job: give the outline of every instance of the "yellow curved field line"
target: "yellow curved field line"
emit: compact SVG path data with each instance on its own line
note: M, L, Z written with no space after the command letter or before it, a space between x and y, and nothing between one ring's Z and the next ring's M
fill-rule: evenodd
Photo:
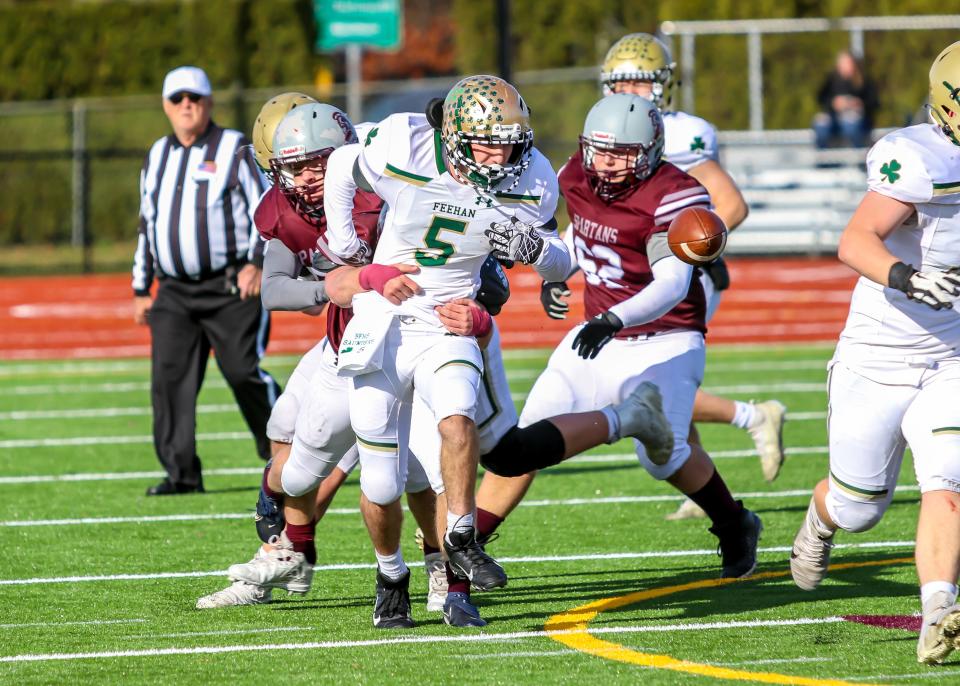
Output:
M657 598L687 591L787 576L790 570L758 573L746 579L710 579L646 590L592 602L552 616L543 627L549 632L565 632L549 635L552 639L578 651L608 659L641 666L683 672L722 679L805 686L832 686L852 683L839 680L813 678L766 672L754 672L680 660L667 655L643 653L621 645L599 639L588 633L590 623L601 613ZM913 558L908 557L873 561L845 563L830 566L831 572L867 567L911 563Z

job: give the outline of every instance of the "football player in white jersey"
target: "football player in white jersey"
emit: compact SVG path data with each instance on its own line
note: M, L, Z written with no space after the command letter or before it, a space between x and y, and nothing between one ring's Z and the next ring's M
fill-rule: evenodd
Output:
M696 178L708 191L714 209L731 231L741 224L748 214L748 207L735 182L719 163L716 129L704 119L671 108L675 65L666 46L652 35L639 33L624 36L611 47L606 56L601 71L601 82L605 93L633 93L652 100L663 115L665 134L664 159ZM782 436L785 408L779 401L772 400L755 404L718 397L699 390L695 401L694 422L728 423L748 431L754 441L765 479L772 482L777 476L784 460ZM719 305L722 291L730 284L726 266L722 258L701 269L700 279L707 299L707 320L708 324ZM705 516L704 511L688 499L669 519L682 519ZM694 426L690 439L699 446L699 436Z
M200 609L269 602L272 587L304 594L310 587L316 552L313 541L315 525L358 460L344 400L348 384L337 375L333 345L325 338L302 358L272 413L267 427L275 455L265 470L257 506L257 531L265 544L250 563L230 567L231 586L197 601ZM256 157L271 167L276 184L262 197L256 216L259 231L269 241L265 261L263 295L265 306L275 310L296 310L318 314L328 301L330 284L359 268L323 265L317 247L323 236L322 198L326 159L331 151L357 139L352 126L342 111L293 92L270 100L258 116L253 135ZM411 460L406 486L411 510L421 525L433 528L435 498L428 479L417 461ZM353 210L366 235L374 238L382 202L371 194L358 194ZM436 540L430 535L425 545L425 564L445 587L445 575ZM338 341L349 313L331 306L326 322L330 340ZM432 583L428 604L442 591ZM396 288L404 288L404 277L397 278Z
M570 255L556 232L557 181L549 162L533 147L528 108L513 86L495 76L474 76L458 81L444 100L442 131L436 131L422 114L398 114L385 119L368 134L353 169L354 186L376 192L389 207L374 258L376 265L408 261L420 270L411 276L419 289L397 306L375 293L362 293L353 299L354 315L339 350L339 372L353 378L349 411L361 456L361 488L371 505L364 513L381 568L404 568L394 562L399 554L398 500L402 482L398 469L405 461L410 402L414 386L432 412L441 436L441 466L446 494L447 522L444 544L452 568L482 591L506 585L506 573L476 542L474 519L478 442L475 415L483 362L476 339L468 336L447 336L434 309L445 303L475 295L480 268L488 255L532 265L547 281L564 277L570 268ZM350 184L329 185L325 194L329 249L344 260L357 260L367 249L355 234L348 201L356 190Z
M824 579L836 530L863 532L875 526L892 500L906 446L910 446L921 497L915 552L923 615L916 657L922 663L939 664L960 645L960 608L957 604L957 583L960 572L960 381L960 316L957 309L960 279L960 41L943 50L930 69L929 110L933 121L894 131L877 142L867 155L868 191L843 232L838 257L861 274L852 296L848 318L829 368L829 476L816 486L806 517L794 541L790 562L794 580L801 589L812 590Z

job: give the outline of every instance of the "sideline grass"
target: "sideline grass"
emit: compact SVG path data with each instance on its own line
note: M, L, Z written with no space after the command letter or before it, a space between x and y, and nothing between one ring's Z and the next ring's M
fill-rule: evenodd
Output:
M357 509L358 486L353 476L338 497L318 531L319 564L336 567L317 572L311 593L302 599L276 596L273 605L203 612L193 609L196 598L226 585L219 576L0 585L0 623L9 638L0 649L0 683L252 683L275 678L287 683L589 683L597 681L661 684L720 683L714 678L637 667L574 652L539 633L550 616L593 600L716 576L715 541L702 521L666 522L662 518L677 506L672 488L652 480L629 459L604 462L574 461L542 473L527 498L548 503L518 508L490 550L499 557L527 560L507 564L511 585L501 591L476 596L490 627L481 634L451 630L424 609L425 580L421 568L413 568L415 630L398 634L372 628L373 557ZM864 683L923 683L960 678L960 662L937 669L918 666L914 658L915 633L829 619L850 615L908 615L917 611L915 573L908 563L836 572L816 594L799 592L786 577L681 593L602 614L590 627L614 631L603 638L633 649L744 670ZM0 561L0 580L100 575L214 572L251 556L257 545L249 519L183 520L0 527L5 554ZM142 494L154 477L107 481L0 484L0 523L24 520L234 514L252 510L259 478L249 474L207 475L208 495L149 500ZM0 364L0 412L148 407L148 390L84 392L79 386L147 383L148 367L142 360ZM733 491L771 493L746 502L764 518L764 549L788 547L806 508L806 491L826 472L826 454L813 452L791 457L776 484L765 484L753 456L717 460ZM806 346L753 351L725 347L709 352L707 387L752 386L757 400L776 397L783 384L823 384L829 348ZM148 443L0 449L0 476L155 471L159 468ZM150 435L149 413L127 416L0 420L0 441L77 437ZM904 490L877 529L858 537L840 537L843 543L890 541L901 545L837 549L837 563L908 556L915 525L917 492ZM202 441L200 451L206 469L257 468L251 440ZM549 351L509 353L507 363L514 392L525 394ZM750 438L730 426L705 426L700 429L707 449L719 452L750 449ZM825 421L816 418L787 422L787 446L825 446ZM199 433L244 432L239 411L227 409L198 415ZM822 413L826 398L822 389L782 394L792 413ZM199 404L230 405L231 399L213 365ZM786 569L785 552L762 553L762 571ZM267 367L285 379L296 360L288 357L268 361ZM408 560L418 560L408 516L402 545ZM32 385L73 388L18 396L10 389ZM627 454L629 443L593 450L594 455ZM111 656L51 660L51 655L105 653ZM900 483L912 485L912 469L905 463ZM645 501L610 502L637 496L669 496ZM36 661L3 661L26 655L44 656ZM645 553L644 557L599 557L621 553ZM574 506L555 502L574 498L588 501ZM718 628L683 630L690 623Z

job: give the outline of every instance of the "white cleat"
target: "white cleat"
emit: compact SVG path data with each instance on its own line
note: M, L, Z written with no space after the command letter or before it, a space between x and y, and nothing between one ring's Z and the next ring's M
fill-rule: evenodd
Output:
M442 612L448 593L448 584L445 565L442 554L438 552L429 554L424 556L424 566L428 582L428 592L426 604L427 612Z
M763 476L767 482L772 482L777 478L785 459L785 454L783 444L783 429L785 421L786 407L776 399L754 404L756 411L756 424L747 430L753 439L757 453L760 459Z
M921 628L917 648L917 656L918 662L931 665L940 664L957 648L960 640L960 607L946 593L938 592L933 595L924 606Z
M284 533L279 537L273 537L269 544L274 548L256 556L250 563L232 565L228 570L228 576L233 581L241 581L258 586L283 589L293 594L306 594L310 589L313 573L313 566L307 562L303 553L296 552Z
M620 420L620 436L633 436L642 443L651 462L656 465L666 464L672 455L674 444L673 430L662 409L662 399L658 387L653 383L645 381L638 385L623 401L612 408Z
M794 582L800 589L810 591L814 590L826 576L831 552L833 545L833 535L824 538L817 530L815 523L816 513L814 500L812 498L804 521L795 538L792 549L790 562L791 572Z
M263 604L269 604L272 600L272 589L246 583L238 580L224 589L198 599L196 609L212 609L239 606Z
M679 507L676 511L666 516L665 519L669 521L678 521L690 519L699 519L707 517L707 513L691 499L685 498Z

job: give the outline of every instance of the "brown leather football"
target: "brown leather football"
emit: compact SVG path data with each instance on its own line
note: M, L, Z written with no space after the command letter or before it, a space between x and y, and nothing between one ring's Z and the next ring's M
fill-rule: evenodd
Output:
M683 210L673 219L668 230L668 244L674 254L682 261L695 266L702 265L714 260L722 254L726 245L727 229L722 219L711 210L701 207L692 207Z

